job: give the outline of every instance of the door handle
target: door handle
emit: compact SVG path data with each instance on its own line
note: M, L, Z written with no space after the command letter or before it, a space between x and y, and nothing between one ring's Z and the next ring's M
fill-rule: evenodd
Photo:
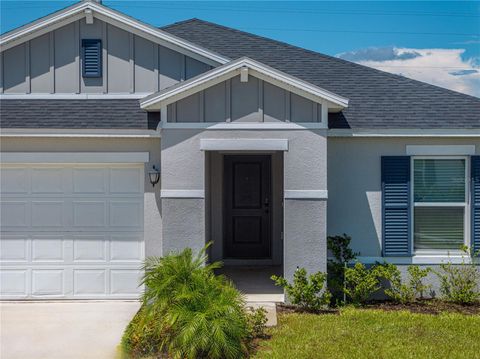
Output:
M265 211L264 209L265 213L269 213L269 199L267 198L265 198L264 203Z

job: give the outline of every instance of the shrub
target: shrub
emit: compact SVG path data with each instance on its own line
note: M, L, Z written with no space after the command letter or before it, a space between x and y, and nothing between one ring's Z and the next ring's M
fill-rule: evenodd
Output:
M340 296L343 294L343 303L346 300L344 292L345 278L345 269L348 263L354 261L359 253L354 253L350 247L351 237L345 234L341 235L327 237L327 246L334 258L335 259L329 259L327 263L327 269L328 275L327 279L328 283L328 287L330 291L338 302Z
M474 263L466 263L464 258L461 264L444 263L440 265L441 271L437 271L436 273L440 280L441 285L440 290L445 299L452 302L463 304L472 304L480 299L479 282L480 284L480 275ZM465 255L469 255L468 248L463 248Z
M268 319L266 315L267 311L263 307L255 308L249 307L250 312L247 312L247 322L249 334L252 339L265 337L266 324Z
M326 307L330 303L331 295L327 288L325 288L326 278L326 274L319 272L312 274L307 278L307 272L305 268L300 268L295 271L294 275L293 282L289 283L285 278L273 275L271 279L275 281L275 285L283 287L286 291L287 297L292 304L311 311L317 311Z
M382 264L382 276L390 282L390 288L385 289L385 293L395 301L402 303L410 303L415 301L418 296L423 297L423 294L431 285L424 285L422 281L428 274L430 272L430 268L421 269L418 265L410 265L407 270L409 275L409 279L408 283L404 283L400 272L396 266L392 264Z
M122 343L128 354L157 351L157 355L166 355L173 358L240 358L246 356L249 336L247 317L244 308L244 301L241 295L224 276L214 276L213 269L220 267L218 263L206 265L205 249L195 256L190 248L181 252L160 258L148 258L144 266L145 273L142 282L146 287L143 297L143 312L138 317L146 317L131 323L125 332Z
M344 290L347 297L356 305L364 303L377 291L381 289L380 280L384 275L384 271L381 265L376 265L369 269L364 264L357 262L354 266L345 269L345 285Z

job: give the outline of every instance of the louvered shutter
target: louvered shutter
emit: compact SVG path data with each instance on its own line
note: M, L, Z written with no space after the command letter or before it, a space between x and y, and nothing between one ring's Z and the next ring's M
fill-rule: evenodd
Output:
M382 200L383 222L382 232L383 252L383 256L411 256L411 243L410 178L410 156L386 156L382 158L381 166L382 188Z
M102 76L102 49L101 40L97 39L82 39L82 59L83 63L82 68L82 75L89 78Z
M480 156L471 156L471 192L472 196L471 200L472 214L471 216L472 226L471 234L472 238L472 253L475 253L480 250Z

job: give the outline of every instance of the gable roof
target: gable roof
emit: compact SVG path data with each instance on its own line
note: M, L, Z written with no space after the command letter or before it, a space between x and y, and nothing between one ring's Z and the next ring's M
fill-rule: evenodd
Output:
M111 24L128 30L138 35L165 46L184 53L199 60L215 65L226 63L228 58L181 38L155 27L142 22L91 0L84 0L32 22L1 35L0 38L0 50L2 51L80 19L86 18L90 21L97 18Z
M301 80L246 57L243 57L206 72L186 81L177 84L140 100L140 104L143 109L158 109L163 105L167 105L240 74L243 71L247 78L250 74L266 81L318 103L324 103L328 102L329 107L342 109L348 106L348 99L313 85L308 82Z
M467 129L480 128L480 99L475 97L463 94L371 68L270 39L197 19L192 19L163 27L163 30L221 54L231 59L236 59L246 56L281 71L349 99L348 108L338 113L329 115L330 128L399 129Z

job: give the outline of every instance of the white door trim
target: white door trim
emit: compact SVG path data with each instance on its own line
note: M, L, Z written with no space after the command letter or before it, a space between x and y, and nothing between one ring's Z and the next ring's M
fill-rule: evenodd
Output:
M265 151L263 150L272 151L288 151L288 139L200 139L200 150L205 151Z

